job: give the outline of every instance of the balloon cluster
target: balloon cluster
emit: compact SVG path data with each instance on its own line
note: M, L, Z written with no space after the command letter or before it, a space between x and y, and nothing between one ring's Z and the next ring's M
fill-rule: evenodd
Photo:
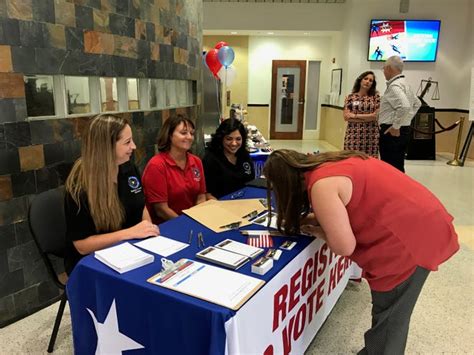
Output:
M235 56L234 50L224 41L221 41L216 44L214 48L203 54L203 58L204 62L209 69L213 74L215 78L225 81L227 86L231 85L236 75L235 68L231 64L233 63Z

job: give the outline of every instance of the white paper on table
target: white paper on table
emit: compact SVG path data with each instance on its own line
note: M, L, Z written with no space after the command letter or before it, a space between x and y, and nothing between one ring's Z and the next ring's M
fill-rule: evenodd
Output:
M251 236L259 236L263 234L268 234L268 231L264 230L246 230L246 235Z
M127 242L115 246L96 251L94 254L95 258L99 260L108 266L120 273L122 273L150 263L154 261L154 256L145 252L129 243Z
M147 250L165 257L167 257L189 246L189 244L184 243L162 236L157 236L159 237L154 237L143 240L134 244L134 245Z
M209 261L212 261L235 267L240 266L246 260L250 259L244 255L233 252L215 247L210 247L197 254L198 257L202 255L202 257Z
M264 249L253 246L235 241L230 239L227 239L215 245L216 247L246 256L252 259L256 257L258 255L264 251L262 250Z
M158 274L149 279L149 282L187 294L236 310L264 284L264 281L236 272L186 259L182 259L177 262L179 268L172 274L162 275Z

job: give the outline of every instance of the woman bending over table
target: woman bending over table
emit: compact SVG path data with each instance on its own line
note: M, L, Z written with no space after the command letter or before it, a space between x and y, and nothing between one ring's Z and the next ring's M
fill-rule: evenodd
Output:
M264 174L275 195L278 216L277 226L290 235L303 231L323 239L334 253L347 257L357 263L363 270L363 274L370 286L372 298L372 326L365 334L365 346L358 354L404 354L411 315L428 274L452 256L459 248L458 239L452 223L453 218L435 196L422 185L386 163L360 152L351 151L335 152L307 155L288 150L277 150L270 155L264 167Z

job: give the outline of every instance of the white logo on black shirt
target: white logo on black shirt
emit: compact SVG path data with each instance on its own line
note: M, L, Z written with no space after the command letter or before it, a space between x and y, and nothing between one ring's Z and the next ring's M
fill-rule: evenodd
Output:
M130 191L133 193L138 193L142 191L142 186L141 188L140 182L138 178L134 176L130 176L129 178L128 176L128 184L131 189Z
M246 162L243 163L244 173L250 175L251 173L251 168L250 163Z

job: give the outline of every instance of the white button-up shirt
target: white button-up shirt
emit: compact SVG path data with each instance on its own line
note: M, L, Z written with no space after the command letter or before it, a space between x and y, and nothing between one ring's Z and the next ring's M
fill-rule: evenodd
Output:
M383 96L381 99L378 121L379 125L384 124L390 124L393 128L398 129L402 126L409 126L413 117L414 117L421 105L420 100L415 95L409 85L405 82L404 75L400 74L387 81L387 87Z

